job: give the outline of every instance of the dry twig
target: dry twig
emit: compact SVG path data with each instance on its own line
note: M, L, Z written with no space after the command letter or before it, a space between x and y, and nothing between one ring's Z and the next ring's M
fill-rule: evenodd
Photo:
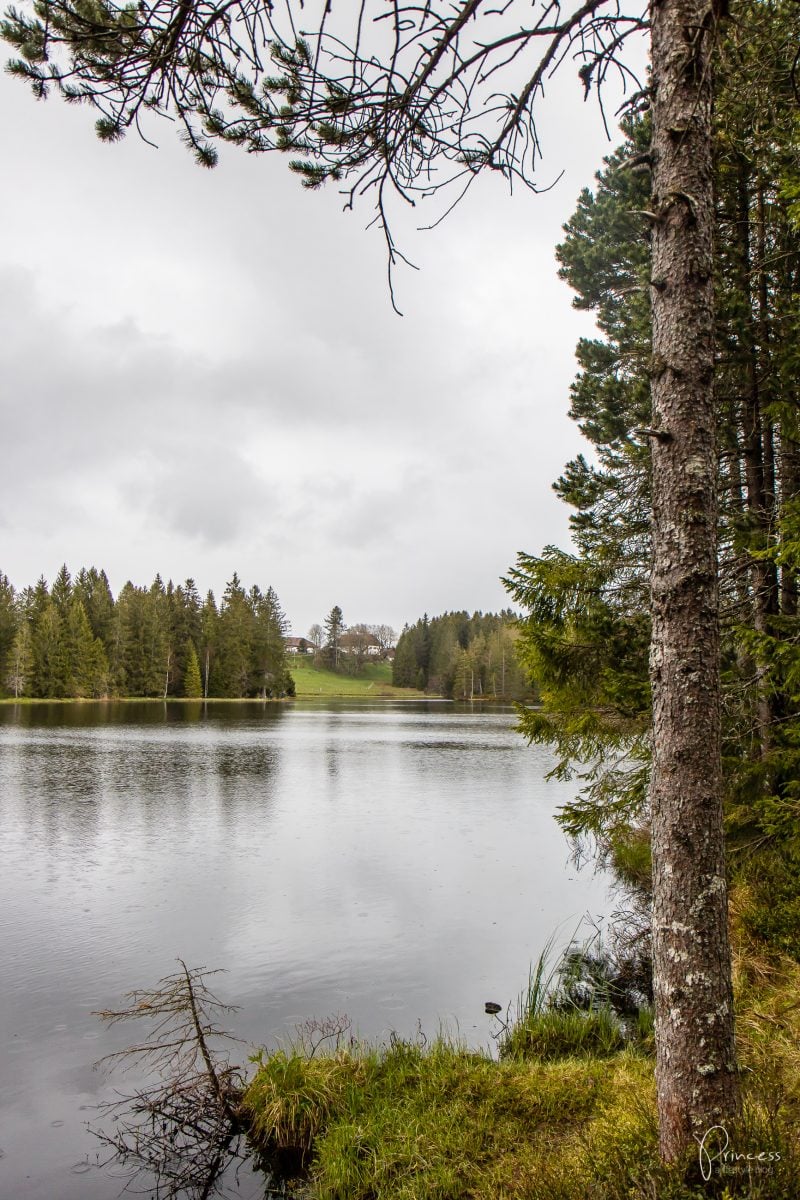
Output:
M134 1169L130 1182L143 1182L157 1200L184 1198L206 1200L215 1193L227 1165L241 1156L242 1126L238 1112L243 1083L242 1074L217 1047L220 1040L236 1041L215 1024L218 1015L234 1010L216 999L205 981L216 972L190 968L180 959L181 971L158 982L154 989L129 992L126 1007L97 1013L108 1025L145 1018L152 1026L142 1042L100 1060L128 1070L135 1067L152 1076L152 1084L103 1106L104 1123L92 1130L112 1152L112 1158Z

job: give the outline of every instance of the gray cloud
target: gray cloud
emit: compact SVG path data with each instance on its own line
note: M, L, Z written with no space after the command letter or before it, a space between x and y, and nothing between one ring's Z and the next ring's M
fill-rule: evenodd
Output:
M159 153L134 141L112 148L95 142L86 112L32 103L23 88L2 78L4 164L16 185L0 194L0 398L4 435L0 506L4 546L2 568L20 585L63 562L104 564L117 588L129 577L145 582L157 571L220 589L235 567L244 578L275 585L297 629L303 630L337 601L348 619L402 621L447 607L495 607L506 602L497 580L519 550L566 538L566 515L548 486L581 443L565 414L575 340L592 327L557 279L552 247L604 148L599 122L584 122L578 93L554 92L555 145L569 178L549 195L508 197L494 179L480 182L466 203L433 233L417 234L418 211L398 213L397 234L422 271L400 271L397 282L404 320L390 311L381 238L363 229L371 214L343 215L337 193L304 194L281 162L227 153L217 172L200 173L164 129Z

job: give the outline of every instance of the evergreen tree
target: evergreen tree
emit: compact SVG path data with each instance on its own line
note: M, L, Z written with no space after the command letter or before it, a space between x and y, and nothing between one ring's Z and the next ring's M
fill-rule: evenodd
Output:
M8 657L5 678L6 685L15 698L29 695L34 669L34 658L33 641L30 622L24 618L19 622Z
M340 638L346 627L343 621L342 609L338 606L334 606L323 622L324 630L324 641L323 660L331 670L337 671L340 669L341 657Z
M72 583L71 576L66 564L63 564L58 573L51 589L51 598L56 607L61 618L66 619L72 595Z
M114 605L110 623L104 642L108 664L108 686L112 694L122 695L129 694L126 667L126 619L127 603L121 592ZM129 582L127 588L133 587Z
M26 589L25 608L34 624L41 618L50 601L50 594L45 576L40 576L37 582L32 589Z
M108 675L108 663L101 639L94 637L83 603L74 597L70 604L64 624L64 651L66 662L66 695L82 698L96 698L106 693Z
M398 641L392 666L392 684L397 687L416 687L417 661L412 629L406 624Z
M121 657L125 694L135 696L163 696L169 676L171 659L165 588L158 575L149 589L139 588L128 582L121 591L118 602L121 619Z
M562 815L568 828L618 840L629 817L644 810L649 758L650 695L647 681L649 533L649 331L639 283L647 277L647 246L630 213L646 204L646 179L622 168L639 156L648 131L645 123L629 126L627 142L598 177L597 194L583 193L559 251L563 275L577 291L576 306L595 310L604 340L579 344L580 374L573 389L572 415L595 446L598 465L590 467L582 457L570 463L555 489L574 510L571 523L577 556L549 548L541 557L521 556L509 580L514 596L530 614L524 625L524 655L545 690L545 713L524 716L528 736L556 741L564 771L577 767L587 784L580 799ZM797 309L791 302L792 282L800 277L800 248L789 232L789 207L772 180L781 174L791 100L779 60L788 43L774 31L778 15L756 10L747 35L734 26L723 48L723 61L736 60L722 75L716 187L720 232L717 257L720 463L720 575L724 701L723 756L730 829L735 805L737 837L762 836L758 822L770 796L778 802L800 766L794 761L791 687L787 692L782 646L793 639L796 608L796 566L780 550L798 488L796 379ZM743 82L740 57L754 54L769 65L758 123L752 120L753 99ZM751 43L754 29L765 37L760 51Z
M12 647L15 641L18 624L18 606L15 591L7 576L0 571L0 680L5 680L11 667Z
M428 654L427 684L432 691L438 692L442 695L452 695L455 684L456 666L462 648L454 622L445 618L439 619L433 618L433 628L434 634ZM418 672L421 668L423 653L418 648L415 657L415 666ZM421 631L417 647L421 647L422 638Z
M253 617L253 634L251 648L251 691L264 698L285 695L290 688L291 678L286 660L285 639L288 629L288 622L281 608L276 592L271 586L263 596L255 586L250 594Z
M696 1029L721 1031L703 1007L679 1011L685 1032L676 1039L669 1002L688 972L724 952L723 935L705 936L714 923L702 906L692 909L692 953L666 954L663 933L682 914L702 872L723 876L716 848L713 868L696 856L700 824L670 825L675 813L652 778L651 746L661 763L677 750L658 723L652 728L647 659L651 617L646 602L652 530L645 522L663 430L674 427L636 403L664 358L638 314L637 268L644 256L634 230L623 231L636 197L624 194L624 174L610 164L599 180L596 204L583 197L561 252L566 274L586 306L597 310L604 340L582 355L574 412L598 447L599 467L571 463L557 488L575 510L572 526L578 554L568 555L549 547L541 557L521 556L509 580L513 596L529 612L522 631L525 656L542 684L545 713L524 716L529 737L557 743L560 773L578 772L587 786L562 816L570 833L594 833L624 870L632 828L645 819L653 830L656 996L661 1022L658 1076L670 1079L677 1063L684 1084L695 1076ZM749 847L732 862L746 873L762 929L786 928L800 869L785 852L797 840L796 797L800 712L791 673L796 637L796 558L786 550L792 542L792 511L798 494L796 356L798 312L790 297L800 275L800 244L790 231L791 215L777 185L790 124L789 47L779 7L753 6L733 28L721 51L716 197L719 233L715 269L717 304L719 467L719 586L722 602L722 785L731 844ZM764 93L749 88L741 66L748 58L763 64L756 76ZM684 646L655 654L655 667L688 660ZM678 725L684 728L694 706L671 693ZM666 578L656 570L653 586L659 621ZM621 156L635 160L637 129ZM662 280L658 259L649 264L648 279ZM715 828L714 805L706 809L706 828ZM716 1064L730 1062L717 1039ZM662 864L669 861L674 875L665 881ZM709 767L706 798L715 792ZM679 1050L671 1067L664 1055Z
M101 698L108 696L110 671L108 660L103 642L100 638L94 638L84 661L81 685L85 690L87 695L92 698Z
M90 661L94 641L84 606L80 600L72 599L69 604L63 624L67 679L67 694L82 698L92 695L92 686Z
M73 597L82 603L90 624L93 636L101 639L108 654L114 639L113 629L115 608L113 595L105 571L99 571L94 567L81 569L76 576L72 588Z
M36 621L33 632L33 650L34 658L32 688L32 694L38 697L64 698L70 694L70 684L69 663L65 644L63 622L56 604L50 600L41 615Z
M213 592L208 591L200 613L200 634L201 668L203 683L203 696L208 699L212 664L216 649L219 616Z
M176 587L172 596L170 619L171 643L176 648L170 690L172 694L186 694L183 685L184 674L187 668L187 657L190 644L197 650L197 646L201 644L201 601L194 580L190 578L183 584Z
M183 695L188 698L200 698L203 694L203 690L197 653L193 642L189 642L185 654L185 669L183 675Z
M158 573L149 591L146 607L152 694L161 695L166 699L175 672L174 649L171 618L172 614L174 590L171 579L166 587Z
M235 571L223 594L217 626L217 651L212 670L211 689L214 695L238 698L246 696L249 690L253 624L253 610L238 575Z

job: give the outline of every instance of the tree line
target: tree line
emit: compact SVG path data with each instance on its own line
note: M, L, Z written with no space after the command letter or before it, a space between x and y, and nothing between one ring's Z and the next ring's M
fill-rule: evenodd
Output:
M126 583L115 599L104 570L82 568L73 579L64 564L50 588L44 578L17 592L6 575L0 573L0 689L17 698L188 697L270 698L294 694L294 684L287 665L284 640L289 625L271 586L264 593L255 584L247 590L234 572L218 604L211 590L202 599L192 578L177 586L157 575L149 588Z
M736 877L748 881L749 920L755 932L800 958L800 827L797 804L800 775L800 384L800 175L797 168L797 102L791 79L797 44L796 5L743 4L718 51L714 170L715 226L717 489L722 705L722 780L729 863ZM651 514L653 423L650 380L655 369L647 288L654 268L639 214L649 206L650 121L648 116L627 122L623 146L607 159L594 192L583 192L558 252L562 276L576 292L575 306L595 312L601 336L578 343L580 372L572 388L571 415L594 448L594 462L581 455L569 463L554 489L570 507L574 553L549 546L540 556L521 554L507 581L510 594L525 611L520 640L521 656L540 684L543 709L523 717L530 739L556 744L561 774L572 773L585 782L576 800L561 811L562 825L576 837L594 837L623 873L634 871L648 889L651 875L640 849L650 836L649 785L653 752L648 656L651 639L650 576L653 551Z
M496 614L470 613L450 612L431 618L425 615L412 626L406 625L397 644L393 666L393 685L401 687L412 687L455 699L474 699L484 697L499 697L517 700L533 696L534 687L529 674L517 658L516 649L519 633L515 614L509 610Z

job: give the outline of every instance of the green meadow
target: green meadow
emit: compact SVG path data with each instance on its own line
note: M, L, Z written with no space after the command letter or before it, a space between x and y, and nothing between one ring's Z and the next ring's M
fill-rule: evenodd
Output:
M305 663L296 666L290 662L290 669L298 697L322 696L327 697L362 697L366 699L407 699L424 698L424 693L408 687L399 688L392 686L392 668L389 662L366 663L356 675L346 675Z

